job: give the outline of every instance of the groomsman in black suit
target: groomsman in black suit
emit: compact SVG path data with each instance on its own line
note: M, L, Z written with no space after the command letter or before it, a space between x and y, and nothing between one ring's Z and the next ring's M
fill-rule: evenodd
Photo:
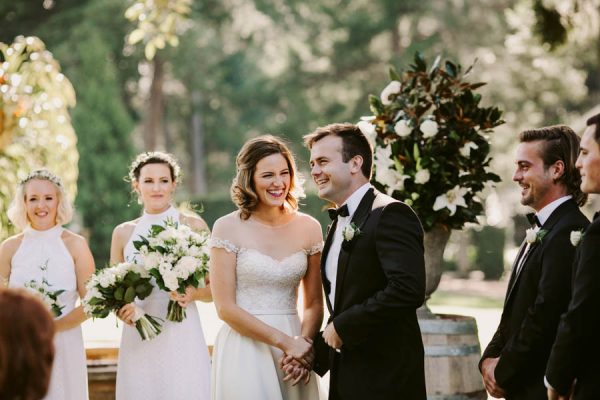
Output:
M581 179L575 166L579 145L579 137L567 126L552 126L522 132L516 154L516 170L512 178L521 186L521 203L535 209L535 214L528 215L534 227L529 229L513 266L500 323L494 336L484 352L479 365L487 391L494 397L512 400L546 398L543 376L561 314L566 310L570 297L570 279L575 250L570 241L570 232L584 229L590 223L578 208L587 200L579 187Z
M318 187L318 195L339 207L331 212L332 223L329 227L321 262L322 276L327 305L331 316L324 331L315 338L316 359L314 369L321 375L330 370L330 384L329 399L425 400L424 352L415 310L424 302L425 282L423 232L419 219L409 206L377 191L369 184L372 164L372 149L367 139L355 125L346 123L325 126L306 136L305 143L311 151L311 174Z
M576 263L574 269L572 295L567 311L561 318L558 331L546 369L546 383L548 387L548 399L568 399L572 393L575 400L600 400L600 349L598 337L600 329L600 220L599 213L595 213L592 224L580 235L574 234L573 243L577 249ZM579 156L576 165L582 176L581 188L584 193L600 193L600 113L588 120L586 129L581 140Z

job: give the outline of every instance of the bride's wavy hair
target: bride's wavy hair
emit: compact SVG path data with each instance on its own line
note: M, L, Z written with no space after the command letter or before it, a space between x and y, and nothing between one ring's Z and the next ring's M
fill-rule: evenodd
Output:
M285 202L290 209L297 210L299 201L304 195L301 176L297 171L295 160L293 155L282 139L271 135L264 135L251 139L245 143L238 154L236 160L236 175L232 183L230 192L232 200L236 205L240 211L241 218L247 220L260 202L254 186L253 179L256 168L259 161L268 156L275 154L281 154L285 159L289 168L290 178L290 186L286 195Z
M72 219L73 215L73 208L62 183L59 177L46 169L38 169L33 171L24 179L18 185L13 199L7 211L7 216L14 226L22 230L29 225L29 220L27 215L26 202L26 186L32 180L45 180L53 184L56 189L58 200L56 223L58 225L68 224Z

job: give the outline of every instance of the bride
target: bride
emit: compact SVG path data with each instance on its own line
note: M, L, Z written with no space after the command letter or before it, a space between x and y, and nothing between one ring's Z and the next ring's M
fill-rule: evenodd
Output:
M311 217L298 211L298 198L303 193L299 185L293 155L281 140L272 136L262 136L246 142L237 157L237 174L232 184L231 195L239 210L218 219L214 226L211 242L211 288L218 315L225 322L215 342L211 383L211 398L231 400L239 399L302 400L318 399L318 386L314 375L304 368L301 376L293 375L297 380L302 377L307 384L294 385L278 366L279 360L286 354L298 359L308 368L312 355L311 339L317 332L323 319L323 307L319 264L322 247L322 234L320 224ZM301 322L297 310L298 287L302 281L303 317Z

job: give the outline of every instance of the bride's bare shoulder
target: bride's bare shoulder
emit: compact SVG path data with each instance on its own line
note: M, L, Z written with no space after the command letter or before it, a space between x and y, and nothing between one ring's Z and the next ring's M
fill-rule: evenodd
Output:
M310 231L312 231L316 229L321 230L321 225L319 221L315 218L305 213L299 212L297 212L297 217L300 224L302 224L302 227Z
M224 232L232 232L230 230L240 226L242 220L241 220L239 211L234 211L217 219L213 226L213 233L218 234Z

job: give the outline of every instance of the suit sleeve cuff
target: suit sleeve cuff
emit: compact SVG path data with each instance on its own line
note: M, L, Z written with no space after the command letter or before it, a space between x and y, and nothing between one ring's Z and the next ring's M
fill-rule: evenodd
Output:
M556 389L551 385L547 379L546 375L545 377L544 375L544 384L547 389L550 389L556 391Z

